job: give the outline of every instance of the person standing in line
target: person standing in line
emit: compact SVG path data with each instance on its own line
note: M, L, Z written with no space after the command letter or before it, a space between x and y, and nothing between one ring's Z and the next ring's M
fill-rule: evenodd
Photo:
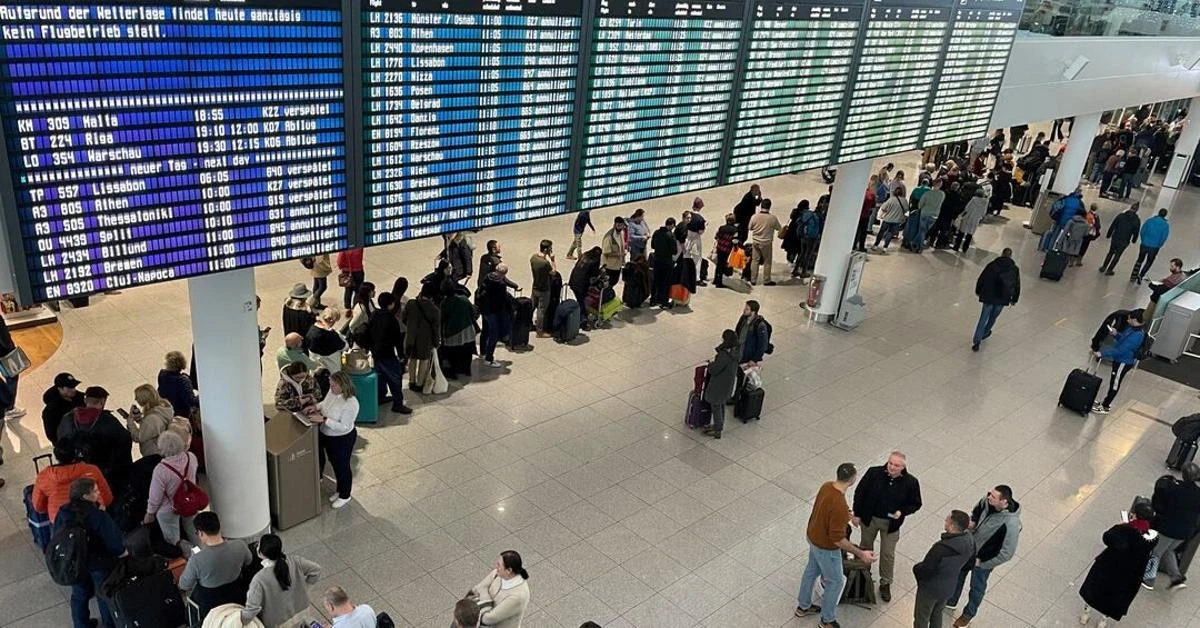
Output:
M797 223L796 227L800 245L791 274L792 277L805 278L810 276L815 258L814 254L820 239L821 227L821 217L817 212L811 211L808 199L803 199L798 206Z
M727 269L729 265L729 257L733 250L738 244L736 219L732 213L725 216L725 224L718 228L715 237L714 247L716 262L716 268L714 276L714 287L723 288Z
M365 280L365 271L362 247L339 252L336 257L335 262L340 273L348 273L350 281L344 286L343 299L343 308L348 319L352 314L353 298L357 294L358 288Z
M275 356L277 370L281 369L293 362L303 362L311 371L317 367L317 363L309 357L308 353L303 349L304 339L300 334L294 333L288 333L284 339L284 345L279 348Z
M987 210L988 194L985 188L981 186L976 188L974 194L967 203L959 219L959 228L952 248L965 254L972 243L973 237Z
M549 322L554 313L546 311L550 301L550 294L551 274L557 270L553 250L553 242L544 238L539 244L539 251L531 256L530 263L532 278L531 296L536 318L535 327L539 338L549 337Z
M400 414L411 414L413 410L405 405L403 394L403 364L400 357L403 351L403 336L396 315L398 304L391 293L384 292L378 296L378 308L372 315L367 327L367 336L370 340L370 351L375 369L378 373L378 400L381 405L389 398L388 392L390 389L391 411Z
M932 181L932 188L926 191L921 195L917 209L919 210L919 227L913 247L914 252L921 253L926 245L926 239L930 229L939 215L946 196L943 190L943 181L940 177ZM909 219L915 218L911 215Z
M613 227L602 237L602 263L608 279L608 287L615 287L620 279L620 275L625 263L626 251L625 234L626 226L625 219L619 216L614 219Z
M189 599L197 605L201 623L213 608L225 604L245 602L246 584L241 579L242 570L253 562L253 556L244 540L226 539L222 536L219 517L215 512L203 511L195 515L194 523L199 541L198 551L189 557L179 581L180 590L190 592Z
M132 436L113 414L105 409L109 394L107 390L98 386L87 387L84 393L84 405L61 418L56 440L71 439L78 451L84 452L84 460L99 467L110 487L124 487L132 464Z
M855 237L852 247L852 251L866 252L866 241L871 223L879 202L876 191L880 186L879 175L871 175L867 186L864 192L864 199L860 211L859 220L857 224Z
M106 509L111 505L114 497L99 468L80 459L79 454L72 442L68 440L61 440L54 445L53 454L57 462L43 469L38 473L34 482L31 497L32 506L35 511L47 515L50 521L54 521L60 509L69 503L70 487L73 482L82 477L87 477L96 481L99 492L98 506Z
M63 416L84 405L83 396L76 388L81 382L71 374L64 372L56 375L53 381L53 385L44 392L42 399L44 406L42 413L43 430L48 441L52 444L57 441L57 432Z
M474 272L473 265L473 252L466 232L460 231L455 233L446 241L445 256L450 266L450 278L457 283L467 283Z
M330 461L336 478L337 492L330 498L333 508L339 509L350 503L353 478L351 464L351 459L357 438L356 421L360 409L353 383L349 375L342 371L331 375L329 392L310 412L306 409L311 422L319 424L319 476L323 476L326 458Z
M315 322L316 314L310 307L311 294L307 286L301 283L295 283L282 307L283 334L296 333L303 337Z
M282 540L275 534L266 534L260 539L257 552L262 568L253 577L246 595L245 607L241 612L241 619L246 625L258 616L265 626L296 626L308 610L309 602L307 587L316 583L321 574L321 566L300 556L288 556L283 551ZM372 612L370 628L374 627L374 616ZM354 624L364 626L368 624Z
M1020 505L1013 497L1012 489L1006 485L997 485L972 509L970 529L977 549L974 562L968 562L968 568L960 572L953 592L945 603L948 610L956 610L969 572L971 579L967 604L953 624L954 628L966 628L977 614L986 593L988 579L995 568L1011 560L1015 554L1022 526L1020 515Z
M744 195L739 203L734 208L733 213L736 219L738 227L738 241L743 243L748 242L749 232L749 223L752 217L754 216L762 202L762 195L761 190L758 184L752 184L748 192Z
M486 251L481 257L478 266L479 273L477 283L477 290L482 288L488 276L502 263L501 246L497 240L489 240L486 244ZM440 286L437 286L438 292L440 292Z
M1178 480L1172 475L1165 475L1156 482L1151 502L1155 515L1151 526L1160 536L1151 553L1151 565L1146 571L1142 586L1148 590L1153 590L1158 571L1162 571L1170 577L1169 592L1187 587L1186 578L1181 572L1175 551L1197 532L1197 525L1200 520L1200 475L1200 466L1191 461L1182 467L1182 480Z
M1138 257L1133 267L1130 278L1131 283L1135 281L1139 286L1154 262L1159 251L1169 238L1170 226L1167 220L1168 210L1164 208L1160 208L1155 216L1147 220L1142 226L1140 232L1141 243Z
M441 324L441 314L439 306L433 301L432 296L438 291L438 287L428 284L422 284L418 297L409 301L405 308L404 318L407 331L404 342L404 354L408 357L409 389L420 393L431 374L433 350L441 344L440 332Z
M772 270L772 257L775 238L782 227L777 217L770 213L772 204L770 199L763 199L759 211L749 222L749 228L752 239L751 285L757 285L759 277L759 264L763 266L763 286L769 286L777 285L771 280Z
M126 427L132 437L138 444L140 453L144 457L159 454L157 443L158 436L169 428L175 416L170 402L160 397L154 387L149 384L143 384L134 389L135 402L131 407L126 418Z
M693 200L690 218L686 225L686 236L684 244L684 255L692 260L697 270L698 275L697 286L707 286L707 267L704 262L702 240L703 235L706 229L706 221L701 212L705 204L701 198L697 197Z
M499 368L503 366L494 360L495 348L499 341L510 333L513 317L513 311L508 293L509 288L519 292L520 288L513 282L507 278L508 266L502 263L494 271L490 273L485 281L479 303L480 311L485 321L483 341L479 350L485 365L492 368Z
M881 224L871 249L873 253L885 253L893 238L898 234L908 208L906 200L907 192L902 184L893 188L889 197L880 208L881 216ZM882 241L883 247L879 248Z
M313 266L310 270L313 285L309 303L313 309L319 310L324 308L321 298L328 288L328 277L332 272L332 265L328 253L314 256L314 262Z
M1119 387L1128 373L1137 363L1137 353L1145 339L1142 319L1135 316L1134 312L1130 312L1126 320L1126 328L1116 335L1114 343L1110 346L1093 353L1097 359L1107 359L1111 361L1112 365L1108 392L1102 402L1093 404L1092 413L1103 415L1110 412L1111 405L1119 391Z
M853 464L847 462L838 466L835 481L825 482L820 488L815 498L807 527L808 553L807 562L797 599L798 604L794 614L798 619L815 614L820 614L819 628L837 628L836 611L846 580L843 568L843 554L849 553L868 565L876 560L874 552L862 549L850 542L847 536L847 527L851 520L851 514L846 502L845 493L857 480L857 470ZM813 590L818 577L822 579L824 591L820 605L813 604Z
M1141 203L1135 202L1117 216L1110 225L1105 236L1110 240L1110 246L1105 258L1098 270L1108 276L1113 276L1115 267L1126 248L1132 243L1136 244L1142 224L1137 213Z
M914 609L914 628L941 628L943 611L946 599L953 591L957 577L974 557L976 550L974 540L969 531L970 519L968 513L953 509L944 521L944 532L929 550L923 559L912 567L917 584Z
M653 272L651 305L657 305L666 309L671 307L669 294L672 283L672 275L674 267L674 259L678 249L678 244L674 235L675 219L668 217L663 226L656 230L651 239L651 244L653 259ZM574 290L574 281L571 286Z
M154 468L143 524L152 524L156 522L161 531L163 540L168 544L179 547L183 556L187 556L199 541L194 526L194 514L186 515L176 511L174 497L184 481L195 483L199 462L194 453L187 451L188 444L180 434L173 430L168 430L159 435L158 450L162 458Z
M1020 294L1020 280L1019 269L1012 257L1012 248L1005 248L999 257L988 264L981 273L977 280L975 291L982 305L980 314L972 341L972 351L978 351L983 340L990 337L994 324L1005 306L1014 305L1018 302Z
M88 477L81 477L72 482L69 489L70 502L59 510L53 526L55 534L72 525L82 525L86 531L88 549L86 569L79 581L71 586L70 604L73 628L94 628L98 625L108 628L117 628L106 598L96 594L119 558L127 556L121 531L113 519L101 506L101 496L96 480ZM93 597L97 598L98 608L100 617L99 622L91 618L89 604Z
M905 454L894 450L890 455L886 464L868 468L854 492L852 521L861 531L860 548L873 550L876 536L880 536L879 560L880 564L879 597L884 602L891 602L890 586L894 578L895 552L901 526L906 518L920 510L922 504L919 480L907 472L907 460Z
M1110 619L1119 622L1127 613L1138 592L1140 583L1156 541L1161 542L1156 531L1151 529L1150 523L1156 515L1150 504L1138 501L1133 508L1128 521L1114 525L1105 532L1102 538L1105 548L1095 559L1079 591L1084 603L1084 608L1079 618L1080 625L1087 626L1091 619L1091 610L1097 610L1103 617L1097 622L1097 628L1107 628Z
M737 352L739 347L738 336L734 330L727 329L722 332L722 343L716 347L714 358L709 361L703 395L703 401L708 404L711 410L711 425L704 430L705 434L716 439L721 439L724 423L725 405L733 396L738 379L737 374L739 369Z
M593 232L597 231L591 221L589 210L584 210L577 213L573 228L573 240L567 254L567 259L571 260L576 259L576 252L583 253L582 242L582 237L586 229L590 228Z
M644 256L646 255L650 232L649 228L645 221L645 210L641 208L637 208L627 220L627 227L629 258L634 260L639 256Z

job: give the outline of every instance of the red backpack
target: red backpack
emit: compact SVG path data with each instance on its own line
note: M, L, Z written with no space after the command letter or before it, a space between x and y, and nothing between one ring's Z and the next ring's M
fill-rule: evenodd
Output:
M191 517L208 507L209 503L209 498L205 491L187 478L187 472L190 466L190 457L182 473L164 462L163 464L180 478L181 482L172 496L172 504L175 511L180 517Z

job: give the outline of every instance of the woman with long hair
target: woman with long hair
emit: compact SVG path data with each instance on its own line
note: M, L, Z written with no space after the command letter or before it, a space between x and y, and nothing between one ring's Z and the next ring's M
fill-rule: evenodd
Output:
M326 459L332 464L337 484L337 491L330 499L334 508L341 508L348 504L351 496L352 480L351 458L357 438L355 423L360 409L354 385L349 375L343 371L331 374L328 393L308 416L313 423L319 423L319 466L322 476Z
M309 606L307 586L315 583L320 578L321 566L300 556L288 556L283 552L282 541L276 534L266 534L259 540L258 553L263 568L252 578L247 595L246 605L242 613L242 622L249 623L257 616L267 628L284 626L291 628L301 621Z
M480 624L492 628L519 628L525 611L530 601L529 574L523 567L521 555L514 550L505 550L499 556L494 570L470 591L469 596L475 599L481 607Z

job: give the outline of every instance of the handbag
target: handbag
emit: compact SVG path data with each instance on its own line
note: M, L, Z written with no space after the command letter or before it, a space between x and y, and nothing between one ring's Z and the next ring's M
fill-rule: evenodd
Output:
M368 354L365 350L359 349L353 349L343 354L343 370L351 375L357 375L369 373L372 369Z
M350 271L340 271L337 278L337 283L339 287L348 287L352 285L352 277Z
M21 347L17 346L7 354L0 358L0 374L6 378L10 378L18 375L28 369L31 365L31 361Z
M741 270L745 268L747 261L745 251L740 247L735 247L729 254L728 264L732 269Z
M431 360L430 375L424 384L422 391L423 394L445 394L448 390L448 381L445 377L440 365L440 361L437 353L437 349L433 348L430 359Z

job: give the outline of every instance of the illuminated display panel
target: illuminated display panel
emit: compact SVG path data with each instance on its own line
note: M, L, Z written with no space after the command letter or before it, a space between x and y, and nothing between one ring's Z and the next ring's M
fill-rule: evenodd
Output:
M0 32L5 56L0 61L0 105L21 240L32 298L41 301L260 264L347 247L345 138L341 12L339 0L250 0L245 2L101 0L71 3L49 1L0 5Z
M961 0L955 8L955 19L941 75L938 81L922 146L929 146L955 141L970 140L987 135L990 125L990 120L1001 85L1023 8L1023 0Z
M558 214L566 211L582 9L581 0L478 0L447 2L428 0L374 0L363 11L364 168L366 201L366 244L376 244Z
M830 164L863 10L862 0L788 1L764 0L756 3L729 169L726 184L794 172Z
M950 22L953 0L870 0L867 8L868 14L849 106L839 145L837 162L842 163L919 148L923 123L930 105L938 64L943 53L944 37Z
M593 30L583 154L579 186L579 206L585 209L662 196L717 185L745 6L743 2L672 2L668 0L597 0L597 12Z

